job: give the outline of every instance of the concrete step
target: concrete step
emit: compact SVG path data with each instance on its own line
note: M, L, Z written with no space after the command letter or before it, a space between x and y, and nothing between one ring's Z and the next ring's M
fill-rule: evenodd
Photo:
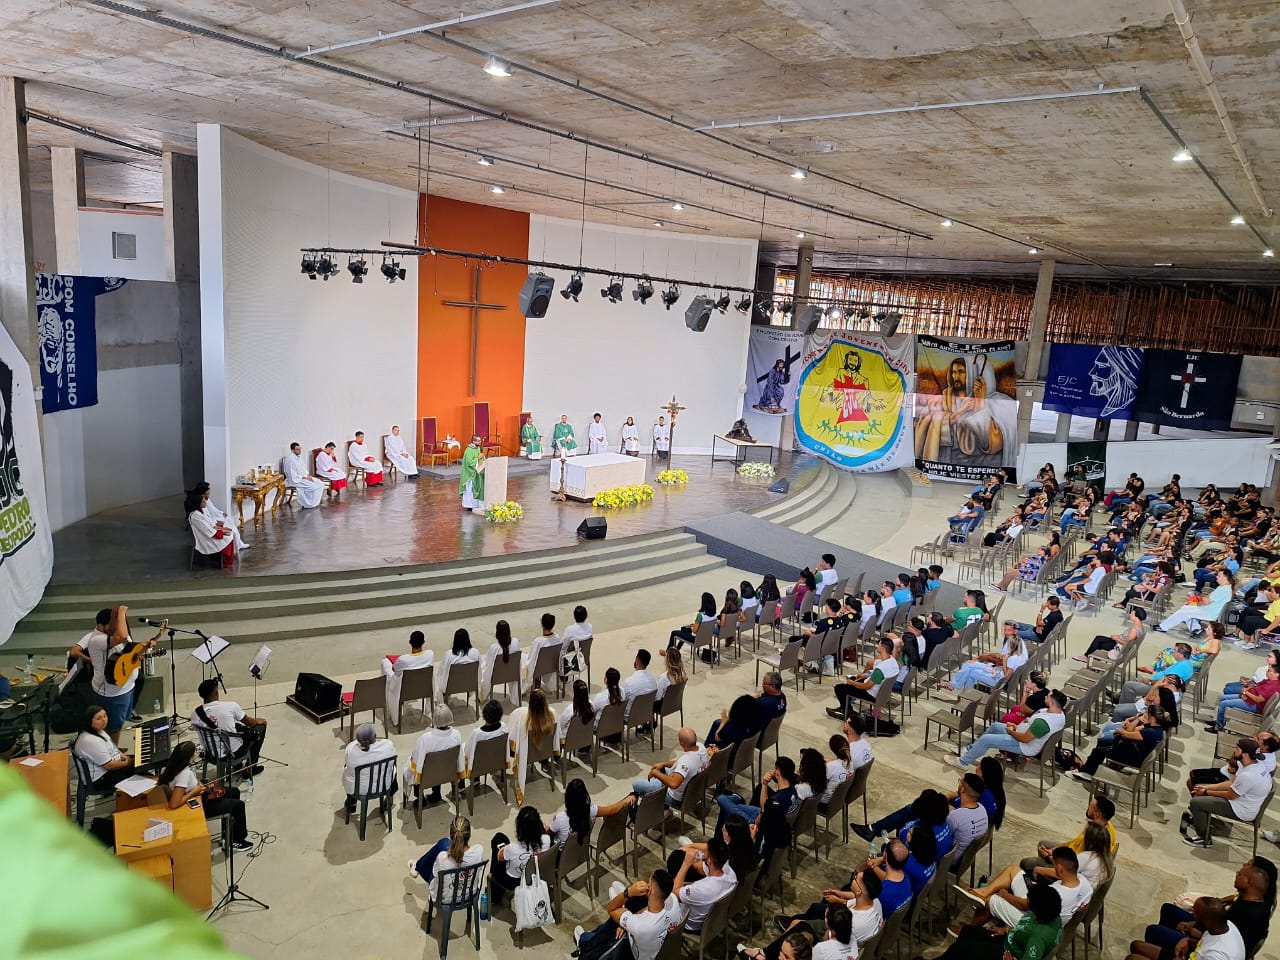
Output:
M798 521L812 513L816 508L830 498L838 488L840 480L838 472L828 464L824 463L819 468L816 478L803 490L797 494L787 497L760 510L750 512L755 516L786 526Z
M857 495L857 482L854 475L840 471L834 471L839 474L835 487L830 495L821 504L817 504L808 515L796 519L786 525L800 532L820 537L852 507Z

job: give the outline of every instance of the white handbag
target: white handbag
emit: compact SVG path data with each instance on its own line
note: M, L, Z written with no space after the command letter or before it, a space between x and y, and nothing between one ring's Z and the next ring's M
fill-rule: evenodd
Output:
M551 897L548 885L540 876L536 855L533 860L533 877L527 881L522 878L514 893L514 905L516 918L515 931L539 928L554 922Z

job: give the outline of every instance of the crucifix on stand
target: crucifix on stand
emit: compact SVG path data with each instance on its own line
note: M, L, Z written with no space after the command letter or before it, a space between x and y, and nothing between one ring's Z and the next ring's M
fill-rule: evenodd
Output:
M444 305L454 307L462 307L471 309L469 395L475 397L477 390L479 322L481 317L480 310L507 310L507 305L485 303L481 301L481 287L482 266L476 265L474 275L473 298L469 301L443 300Z
M670 402L660 406L667 414L670 418L669 443L669 447L667 469L672 469L672 460L674 453L674 438L677 419L679 412L687 408L683 405L679 404L674 393Z

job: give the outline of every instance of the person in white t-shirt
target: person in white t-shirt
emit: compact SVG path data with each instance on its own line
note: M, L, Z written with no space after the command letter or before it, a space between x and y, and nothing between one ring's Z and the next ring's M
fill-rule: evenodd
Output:
M673 761L654 764L650 769L647 777L633 780L632 791L638 798L646 794L660 790L666 790L666 803L677 806L682 799L687 780L706 769L709 759L705 749L698 743L695 731L687 726L678 731L679 750Z
M866 666L863 672L848 678L848 682L836 684L834 690L838 705L836 708L828 708L827 714L837 719L844 719L847 713L847 704L849 696L865 701L874 702L882 684L886 682L892 683L898 676L900 665L893 655L894 641L888 637L879 639L875 656Z
M220 680L216 677L203 680L197 688L202 701L190 717L192 725L199 728L218 730L228 735L228 743L236 766L247 765L246 776L252 776L263 772L263 768L258 762L261 748L267 732L267 720L247 715L237 702L231 701L220 701Z
M849 909L844 903L829 903L825 915L825 934L813 947L811 960L856 960L859 952L857 942L854 938L852 930L852 917Z
M673 889L681 905L687 910L686 921L686 931L692 935L700 932L708 914L713 906L724 897L730 896L736 887L738 879L729 865L729 847L717 833L708 840L705 858L701 861L705 874L695 882L689 882L689 870L698 860L698 853L693 850L686 850L683 865L673 879Z
M344 754L344 767L342 777L342 786L346 796L345 805L348 810L354 810L357 804L356 785L357 770L361 767L387 759L396 760L397 756L394 744L389 739L378 739L374 724L366 723L356 728L352 742L347 745ZM379 788L388 785L376 783L371 776L362 777L361 790L375 791ZM395 776L393 763L391 777Z
M505 891L513 891L522 879L530 857L551 848L551 838L545 834L541 815L535 807L526 805L520 808L515 821L514 840L499 830L491 839L491 886L494 896L493 909L499 905Z
M633 665L633 673L622 681L621 688L626 704L624 711L624 719L630 721L631 707L637 697L656 692L658 688L658 679L648 669L651 659L651 652L642 648L637 651ZM646 727L652 724L647 717Z
M1212 897L1199 897L1193 905L1194 926L1203 932L1198 942L1185 939L1175 947L1176 956L1182 957L1190 955L1199 960L1246 960L1246 951L1242 936L1237 927L1227 919L1227 901Z
M444 872L481 863L485 857L483 845L471 845L471 824L467 817L455 816L451 822L448 835L440 840L418 859L408 861L410 877L427 881L429 899L434 901L439 898L440 875Z
M82 646L93 667L92 688L97 702L108 714L106 733L116 743L125 722L132 715L140 681L140 668L134 667L120 683L112 682L121 678L112 676L113 667L111 657L128 652L132 643L127 620L128 606L122 605L110 609L106 625L83 638L77 646ZM167 627L166 619L154 637L140 644L148 649L154 645ZM102 612L98 612L98 621L102 620Z
M105 710L96 704L87 707L80 731L72 747L76 756L89 764L90 782L95 788L105 789L114 786L134 773L134 761L128 754L118 748L106 732L108 718Z
M635 796L629 793L615 803L602 806L592 802L585 783L581 778L575 778L566 785L564 796L564 806L554 814L544 829L558 849L563 850L571 835L575 833L585 842L589 837L595 819L608 817L632 806L635 801Z
M174 811L190 800L199 798L206 819L226 815L230 815L232 847L238 852L250 852L254 845L248 841L245 804L238 789L220 784L209 785L200 781L190 767L197 748L194 742L184 740L175 747L158 779L161 785L168 790L167 808Z
M578 604L573 611L574 622L565 627L562 633L562 656L561 673L566 681L587 670L586 643L593 640L593 628L589 621L587 607Z
M668 936L679 936L679 929L684 920L685 910L673 892L673 878L665 869L654 870L648 881L639 881L617 891L605 907L609 918L589 932L578 926L574 930L575 956L580 952L595 956L601 949L608 949L620 935L620 931L625 931L633 960L655 960Z
M1244 738L1236 742L1231 759L1237 767L1234 777L1221 783L1201 783L1191 788L1190 814L1194 832L1184 837L1184 842L1197 847L1211 847L1210 822L1213 815L1251 824L1257 816L1272 787L1272 778L1267 774L1265 766L1258 760L1260 749L1256 739Z
M958 890L979 905L971 923L981 925L994 918L1007 927L1015 927L1028 909L1027 895L1028 881L1019 863L1013 863L985 885L977 888L957 886ZM1051 885L1059 894L1061 905L1060 919L1065 926L1075 913L1088 905L1094 891L1089 881L1078 873L1078 858L1076 852L1067 845L1054 848L1051 858L1056 879ZM964 924L959 923L950 928L957 933Z

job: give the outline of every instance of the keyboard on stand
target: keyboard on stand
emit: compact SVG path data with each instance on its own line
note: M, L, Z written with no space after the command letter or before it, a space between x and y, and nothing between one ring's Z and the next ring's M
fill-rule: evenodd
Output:
M170 758L172 748L170 740L171 721L170 717L161 717L146 721L134 729L134 751L135 765L139 770L148 769L157 769Z

